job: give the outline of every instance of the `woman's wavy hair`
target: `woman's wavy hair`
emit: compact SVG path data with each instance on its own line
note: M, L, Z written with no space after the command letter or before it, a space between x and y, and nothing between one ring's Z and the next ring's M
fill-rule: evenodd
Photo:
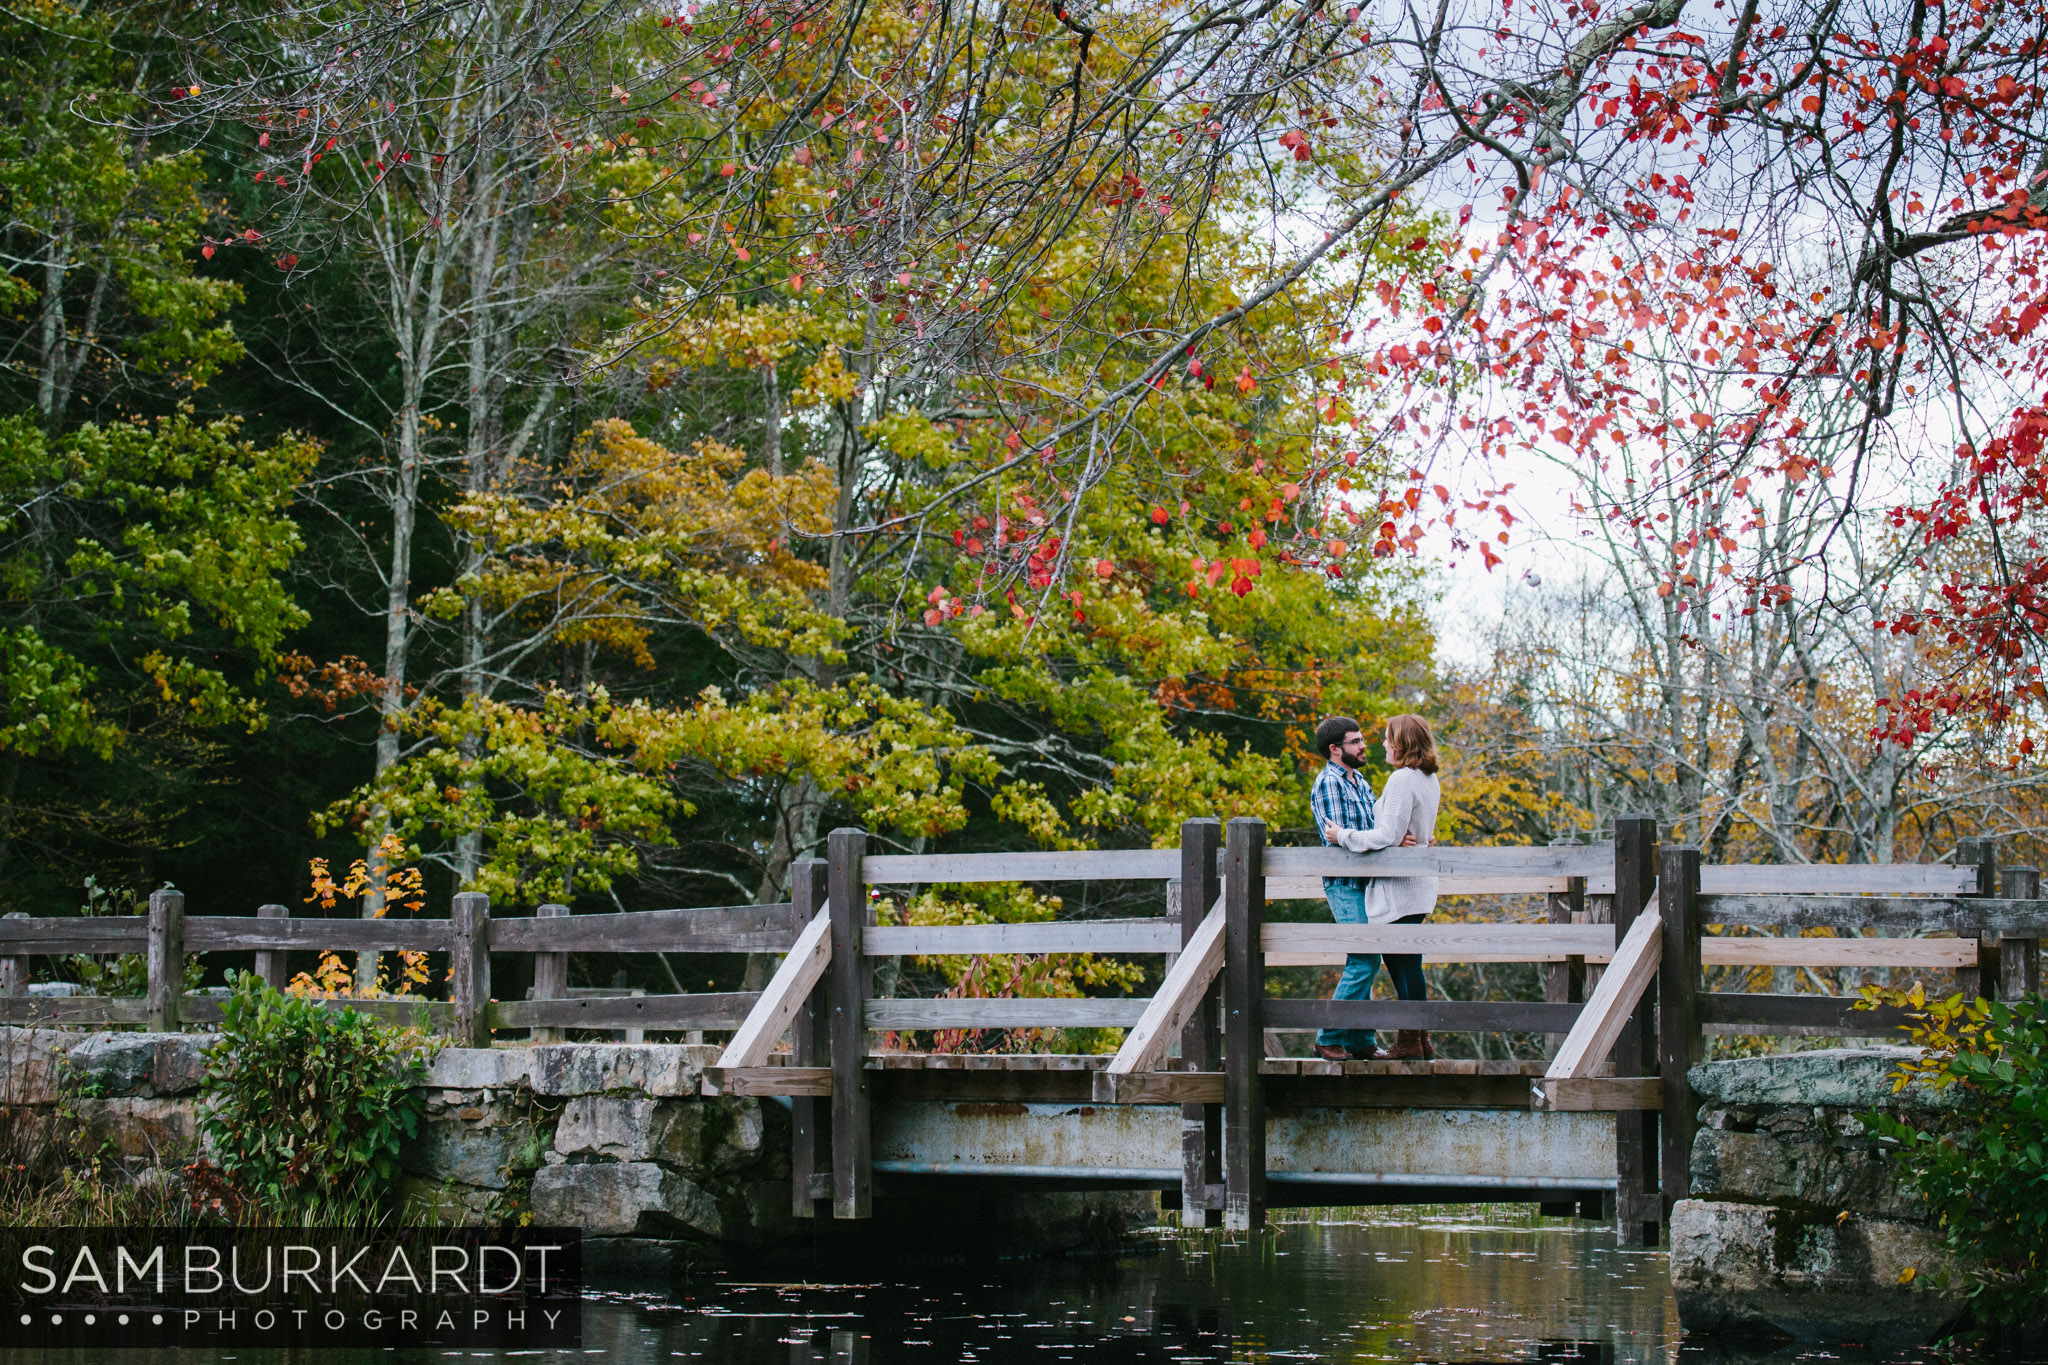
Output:
M1438 756L1431 727L1421 716L1403 713L1392 718L1387 723L1385 748L1389 765L1396 768L1413 767L1428 775L1436 775L1439 765Z

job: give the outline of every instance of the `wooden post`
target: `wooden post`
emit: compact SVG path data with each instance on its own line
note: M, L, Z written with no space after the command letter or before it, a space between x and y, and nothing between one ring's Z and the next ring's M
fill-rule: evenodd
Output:
M281 949L269 950L258 950L254 956L254 973L272 990L282 990L286 983L286 953ZM275 920L288 918L287 908L278 904L266 904L258 907L257 915L260 920Z
M844 1219L868 1218L872 1211L872 1141L869 1079L865 1067L869 1044L864 1012L871 990L871 969L863 951L863 939L870 912L861 875L866 833L859 828L840 828L828 836L828 883L831 918L831 958L828 994L830 1007L829 1034L832 1074L831 1140L834 1217Z
M1181 1115L1182 1155L1182 1223L1188 1227L1218 1227L1222 1220L1222 1184L1223 1106L1215 1104L1184 1104ZM1181 829L1180 894L1181 943L1185 944L1193 936L1222 891L1218 859L1223 828L1214 817L1184 821ZM1212 988L1181 1034L1181 1053L1184 1070L1214 1072L1220 1065L1218 990Z
M1571 956L1562 962L1545 964L1545 1002L1552 1003L1584 1003L1586 987L1586 964L1583 956ZM1553 924L1572 924L1585 922L1586 879L1582 877L1567 878L1567 888L1563 893L1551 892L1546 897L1547 921ZM1565 1035L1547 1035L1545 1057L1553 1056Z
M1249 1230L1263 1227L1266 1209L1266 1138L1260 1070L1264 1055L1262 1012L1264 958L1261 940L1265 902L1265 823L1258 818L1233 818L1227 826L1222 889L1226 916L1223 1012L1225 1090L1223 1154L1225 1174L1224 1229Z
M151 1031L174 1032L179 1030L184 969L182 938L185 897L173 888L151 892L148 908L146 967L148 1026Z
M491 988L489 949L489 901L485 893L458 893L452 900L451 992L454 1020L450 1036L458 1046L488 1048L491 1042L489 1011Z
M568 954L564 952L539 952L534 954L532 978L533 983L530 997L533 1001L567 999L568 975ZM535 1044L558 1043L565 1039L565 1030L557 1026L535 1026L530 1031L530 1041ZM572 912L567 905L551 903L537 907L536 918L566 917Z
M1998 989L1999 999L2016 1002L2023 997L2042 994L2039 937L2017 937L2001 935L1999 947L2000 982ZM2037 868L2022 865L2005 869L2001 878L2004 898L2020 900L2038 900L2040 893L2040 876Z
M1661 1210L1655 1176L1660 1160L1656 1112L1624 1111L1616 1114L1617 1172L1616 1209L1618 1241L1625 1246L1655 1245ZM1612 905L1617 943L1621 942L1648 902L1657 878L1657 829L1653 817L1622 817L1615 824L1616 888ZM1612 1053L1615 1075L1634 1078L1654 1074L1650 1031L1655 1012L1655 982L1644 990L1640 1003L1619 1035Z
M0 998L22 997L28 994L29 958L25 955L0 957ZM31 917L25 912L9 912L0 918L11 920L24 920Z
M1705 1059L1699 997L1703 986L1698 902L1702 854L1696 847L1667 847L1661 851L1658 893L1663 939L1659 976L1659 1053L1664 1097L1659 1123L1662 1135L1661 1212L1667 1224L1674 1204L1690 1195L1690 1152L1697 1126L1697 1101L1689 1085L1687 1071Z
M820 1137L826 1110L813 1097L797 1096L791 1100L792 1133L791 1148L792 1215L799 1218L814 1218L819 1170ZM827 1031L830 1015L823 984L814 988L791 1021L792 1063L800 1067L828 1066L831 1054ZM790 893L792 929L799 933L827 902L829 891L828 865L822 860L804 859L792 864Z
M1957 937L1976 937L1978 948L1977 966L1957 969L1956 976L1959 993L1967 997L1995 997L2000 978L1998 938L1996 934L1979 929L1973 931L1965 924L1957 928ZM1955 856L1955 866L1975 868L1977 883L1973 896L1994 898L1998 893L1996 840L1986 837L1959 839Z

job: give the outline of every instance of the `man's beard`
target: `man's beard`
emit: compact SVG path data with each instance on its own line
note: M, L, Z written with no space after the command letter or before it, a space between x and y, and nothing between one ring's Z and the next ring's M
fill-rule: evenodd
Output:
M1340 750L1339 762L1348 769L1352 771L1358 771L1362 768L1363 760L1363 755L1354 755L1350 750Z

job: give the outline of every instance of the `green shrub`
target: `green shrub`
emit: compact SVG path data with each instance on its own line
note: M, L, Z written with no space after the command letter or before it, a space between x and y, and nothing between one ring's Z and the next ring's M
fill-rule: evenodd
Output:
M1869 1001L1914 1006L1912 1037L1926 1051L1895 1073L1900 1087L1916 1079L1939 1088L1959 1086L1969 1090L1969 1103L1918 1125L1886 1112L1862 1116L1866 1129L1880 1137L1934 1212L1950 1248L1973 1266L1970 1301L1986 1325L2014 1326L2037 1321L2048 1298L2048 1003L2037 997L2009 1004L1956 997L1929 1005L1919 994L1865 990Z
M212 1106L200 1122L218 1154L220 1189L261 1218L296 1225L358 1225L383 1221L389 1213L401 1142L420 1131L426 1061L436 1045L417 1030L384 1027L364 1014L278 993L249 972L233 979L219 1042L210 1049L202 1093Z

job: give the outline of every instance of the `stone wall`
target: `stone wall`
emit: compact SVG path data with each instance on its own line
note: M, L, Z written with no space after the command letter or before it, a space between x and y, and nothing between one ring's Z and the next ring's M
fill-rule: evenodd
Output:
M1796 1337L1856 1341L1887 1349L1924 1342L1955 1320L1961 1308L1960 1276L1913 1192L1904 1184L1856 1116L1874 1109L1925 1113L1952 1105L1955 1096L1914 1085L1894 1095L1891 1073L1905 1048L1822 1051L1705 1063L1688 1074L1703 1104L1691 1161L1693 1198L1677 1203L1670 1228L1671 1268L1682 1323L1689 1333L1784 1332Z
M441 1050L428 1070L424 1131L403 1150L403 1193L416 1212L446 1224L481 1224L531 1216L537 1223L581 1227L587 1238L683 1248L699 1260L798 1248L903 1246L940 1251L1020 1254L1103 1245L1156 1218L1155 1196L997 1193L978 1189L934 1200L928 1191L878 1201L873 1221L799 1220L790 1215L788 1110L777 1101L721 1096L704 1074L720 1050L710 1046L577 1043ZM0 1148L11 1161L72 1164L95 1158L138 1179L175 1178L206 1151L198 1122L206 1034L72 1033L0 1028Z

